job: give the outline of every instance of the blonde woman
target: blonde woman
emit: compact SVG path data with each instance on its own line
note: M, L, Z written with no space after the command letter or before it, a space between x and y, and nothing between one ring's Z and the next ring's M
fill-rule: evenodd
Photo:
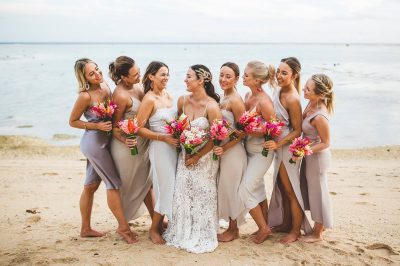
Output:
M105 183L107 191L107 199L108 205L117 220L119 225L117 231L129 244L137 242L136 237L130 229L123 212L120 195L121 180L116 171L113 160L109 151L109 138L106 132L112 130L112 126L111 122L102 122L92 113L90 109L93 103L102 102L112 96L109 87L103 82L103 76L97 64L88 58L83 58L76 61L75 66L75 74L80 87L79 94L71 113L69 121L70 126L85 130L80 145L81 150L87 159L86 174L83 191L80 200L80 209L82 218L81 237L100 237L105 235L91 228L91 216L94 194L102 181ZM86 118L87 122L80 120L82 115Z
M311 148L313 152L313 154L302 159L301 174L302 190L306 209L311 211L311 216L315 223L312 233L300 238L300 241L311 243L323 240L322 234L325 228L332 228L333 224L331 205L327 183L327 173L331 158L330 149L329 151L330 141L329 116L333 111L333 104L334 94L332 89L333 84L330 78L323 74L314 74L307 82L303 89L304 94L304 98L309 100L308 104L303 113L303 122L302 124L303 136L309 138L312 144Z
M254 243L259 244L265 241L271 233L267 223L268 217L268 206L264 180L264 176L272 163L274 154L273 152L269 152L268 157L263 156L262 153L264 138L262 132L248 133L245 140L245 146L247 154L247 167L243 176L239 191L246 208L258 226L258 231L254 232L251 237ZM272 100L261 85L267 84L271 87L275 87L275 68L270 65L268 66L262 62L258 61L250 61L247 65L244 71L243 78L243 85L247 86L251 91L246 94L245 101L245 105L246 111L257 112L265 120L271 119L274 115L274 110Z

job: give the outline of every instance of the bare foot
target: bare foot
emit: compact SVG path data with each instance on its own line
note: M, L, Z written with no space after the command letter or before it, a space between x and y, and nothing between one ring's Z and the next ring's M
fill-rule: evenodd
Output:
M292 226L289 225L282 224L277 226L271 227L271 231L275 233L276 232L282 232L289 233L291 229L290 227Z
M272 232L270 232L272 231L268 228L264 229L260 229L257 233L257 234L252 237L252 241L257 244L260 244L264 242Z
M101 237L105 236L105 233L103 233L96 231L92 229L89 229L85 230L81 230L80 236L83 237Z
M231 230L227 229L226 231L221 234L219 234L217 235L218 241L223 242L229 242L234 240L238 238L239 238L239 230Z
M322 236L317 236L313 234L308 234L310 235L304 236L299 238L299 241L306 243L312 243L316 242L321 241L323 240Z
M295 233L290 233L286 235L286 236L279 240L279 243L286 244L287 244L297 241L299 237L299 235Z
M149 237L151 241L155 244L161 245L166 243L166 241L165 241L157 230L150 230L149 233Z
M258 234L259 230L258 230L254 232L250 235L253 236L254 236Z
M162 225L163 229L167 229L168 225L168 222L167 221L163 221Z
M130 229L125 230L117 229L117 231L116 231L128 244L132 244L138 242L138 241L134 235L132 231L130 231Z

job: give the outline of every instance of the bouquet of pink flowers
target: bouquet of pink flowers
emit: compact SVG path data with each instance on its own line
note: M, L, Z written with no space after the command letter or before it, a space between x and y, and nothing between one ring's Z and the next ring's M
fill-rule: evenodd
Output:
M92 106L90 110L100 119L103 121L112 121L112 118L117 106L112 100L108 99L106 99L106 100L102 102L98 101L97 105ZM109 131L108 130L107 135L111 135L111 131Z
M118 122L118 127L123 131L126 136L126 138L132 139L136 139L138 130L139 129L138 122L136 116L133 119L129 118ZM138 150L136 146L130 149L131 151L131 155L133 155L133 156L138 154Z
M288 161L291 163L296 163L296 159L304 156L311 155L312 153L312 151L309 145L310 145L310 140L307 138L298 137L293 140L291 145L289 146L289 150L292 154L292 158Z
M189 125L188 117L183 113L182 113L178 119L174 119L170 121L167 121L165 126L167 133L172 135L175 139L180 139L180 137L182 133ZM179 152L181 151L181 147L179 146L180 147L176 147L177 152Z
M183 146L185 150L186 153L192 155L198 152L199 146L204 143L207 139L207 134L203 129L196 127L191 127L186 129L185 129L180 136L180 142Z
M248 133L255 132L260 129L262 120L260 116L257 112L253 112L245 111L237 123L237 127L239 130L243 130Z
M263 123L263 127L264 137L265 141L268 141L282 134L282 128L285 124L277 119L275 118L271 118L271 119ZM269 150L265 148L263 148L262 153L263 156L267 157L268 155Z
M229 124L226 120L220 119L215 119L212 124L210 128L210 135L213 140L214 145L219 146L224 139L229 136ZM218 160L218 156L214 153L213 154L213 160Z

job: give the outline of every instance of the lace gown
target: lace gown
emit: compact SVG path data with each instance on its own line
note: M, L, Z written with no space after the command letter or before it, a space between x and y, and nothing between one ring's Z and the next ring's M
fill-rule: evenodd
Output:
M185 165L185 156L184 151L179 154L172 211L172 220L170 220L167 230L163 236L168 245L174 246L195 253L212 252L218 246L217 235L218 226L216 176L218 169L218 161L212 161L212 151L201 157L197 165L187 168ZM191 122L191 126L199 127L205 129L209 127L208 119L204 117L200 117Z

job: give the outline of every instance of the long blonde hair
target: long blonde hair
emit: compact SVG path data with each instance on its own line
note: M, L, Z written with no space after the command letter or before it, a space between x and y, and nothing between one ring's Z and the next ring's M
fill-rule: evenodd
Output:
M271 65L267 65L260 61L251 61L246 65L253 69L253 76L256 78L261 80L261 84L265 84L267 83L273 88L277 87L277 83L275 77L275 67Z
M81 58L76 61L74 66L75 74L76 78L78 82L78 93L88 90L89 86L89 84L86 79L85 76L85 68L86 64L91 63L93 63L97 65L95 62L87 58Z
M327 75L323 74L315 74L310 78L314 81L315 85L315 91L314 89L315 94L321 97L327 107L329 113L331 114L333 113L334 103L334 102L333 82Z

